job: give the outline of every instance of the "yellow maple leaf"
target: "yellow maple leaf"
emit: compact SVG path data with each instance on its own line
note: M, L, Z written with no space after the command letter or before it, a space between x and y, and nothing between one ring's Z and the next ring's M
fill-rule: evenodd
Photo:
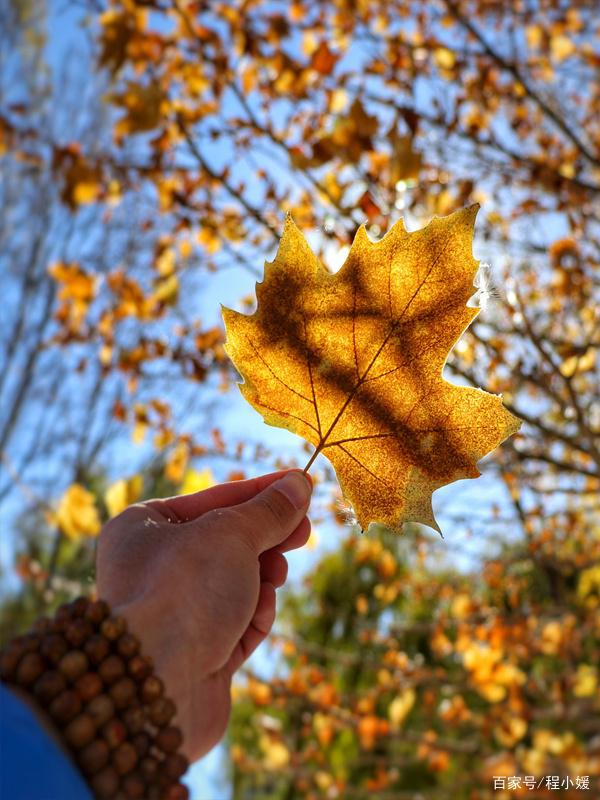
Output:
M60 529L63 534L69 538L75 540L85 536L95 536L99 533L101 525L97 507L96 507L94 495L81 485L74 482L65 492L59 502L56 511L52 516L52 520Z
M474 292L473 283L478 265L471 252L476 205L443 218L434 219L423 229L409 234L398 221L380 242L371 242L363 225L357 233L344 265L333 275L319 261L289 216L275 261L265 264L265 279L257 285L257 311L249 316L223 308L227 335L226 349L245 381L239 386L244 397L260 412L267 424L283 427L305 438L316 448L306 468L323 452L334 466L344 497L351 503L362 529L375 521L399 530L405 521L417 521L438 529L430 501L433 490L460 479L480 476L475 463L521 426L519 421L503 407L501 398L478 389L450 384L441 376L449 352L479 310L465 305Z
M141 475L135 475L128 479L121 479L112 484L106 491L104 495L105 504L111 517L120 513L131 504L137 502L141 495L143 486L143 479Z
M214 476L212 472L209 468L199 471L190 468L185 472L180 489L180 494L187 494L205 490L215 484Z

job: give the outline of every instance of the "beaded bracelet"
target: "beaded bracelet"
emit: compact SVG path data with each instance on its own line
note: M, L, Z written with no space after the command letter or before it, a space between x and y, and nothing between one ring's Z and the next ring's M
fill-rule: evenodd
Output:
M152 660L140 654L140 641L128 631L124 618L112 616L105 601L93 601L82 597L59 608L53 618L42 618L35 623L31 632L12 640L0 654L0 679L30 694L38 706L48 714L97 798L118 800L142 798L146 800L187 800L189 791L179 780L187 770L188 760L179 752L182 742L181 731L170 724L176 712L175 704L164 696L163 683L153 673Z

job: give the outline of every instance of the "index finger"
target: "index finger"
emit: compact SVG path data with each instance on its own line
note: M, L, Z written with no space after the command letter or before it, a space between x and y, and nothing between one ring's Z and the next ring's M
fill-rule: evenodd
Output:
M272 483L292 470L281 470L246 480L226 482L192 494L176 496L163 499L152 499L142 504L160 513L167 521L178 522L185 522L196 519L212 509L228 507L246 502L265 489Z

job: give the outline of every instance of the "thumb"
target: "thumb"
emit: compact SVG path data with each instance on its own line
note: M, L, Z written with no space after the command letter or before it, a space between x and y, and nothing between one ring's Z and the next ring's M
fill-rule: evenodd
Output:
M305 473L297 470L290 472L247 501L234 507L235 512L243 518L245 524L239 527L241 535L248 539L254 548L259 554L283 542L296 528L304 518L308 509L312 490L312 483Z

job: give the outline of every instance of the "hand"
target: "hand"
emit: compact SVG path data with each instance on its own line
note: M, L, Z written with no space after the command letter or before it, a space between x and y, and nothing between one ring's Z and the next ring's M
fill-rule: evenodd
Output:
M282 552L305 545L311 531L307 513L312 487L306 475L294 470L216 486L199 493L133 505L107 523L100 535L97 560L98 596L109 603L114 613L125 616L131 631L140 637L144 653L153 658L157 675L164 681L167 695L175 701L178 711L176 722L183 731L185 753L191 761L205 754L221 739L230 715L230 690L232 674L267 636L275 619L275 588L283 585L287 576L287 562Z

